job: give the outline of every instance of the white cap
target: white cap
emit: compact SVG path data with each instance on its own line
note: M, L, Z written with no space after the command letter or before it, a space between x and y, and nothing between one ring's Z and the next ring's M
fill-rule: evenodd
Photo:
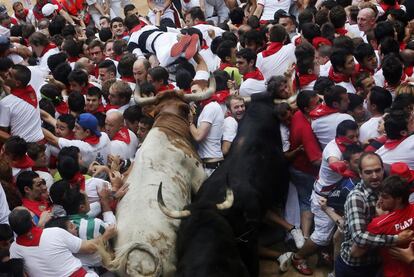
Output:
M47 3L47 4L43 6L42 10L42 14L46 17L50 16L55 10L58 10L58 5L54 5L54 4Z

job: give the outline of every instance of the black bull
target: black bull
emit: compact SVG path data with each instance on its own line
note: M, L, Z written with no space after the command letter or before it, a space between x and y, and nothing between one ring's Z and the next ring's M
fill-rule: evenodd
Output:
M195 205L203 203L218 203L222 201L228 187L234 192L234 203L229 210L215 212L223 215L232 230L241 257L251 276L258 276L259 272L258 243L258 229L266 213L271 207L284 202L287 192L289 179L287 162L284 158L278 119L274 108L273 99L265 93L252 96L252 101L239 125L238 132L230 151L223 164L203 183L194 200ZM178 256L178 271L181 265L191 263L188 257L200 255L204 251L209 251L194 245L186 245L186 249L194 249L192 255ZM189 228L196 228L189 225L188 219L183 219L179 231L179 244L197 244L196 240L186 240L183 236ZM220 253L209 253L209 255L216 255L220 256ZM210 235L210 240L215 240L214 235ZM200 246L206 243L200 241ZM176 245L179 250L181 245Z

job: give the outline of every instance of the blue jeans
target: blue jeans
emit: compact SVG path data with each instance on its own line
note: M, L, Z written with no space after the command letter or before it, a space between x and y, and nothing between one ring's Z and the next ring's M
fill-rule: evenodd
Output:
M379 265L374 265L354 266L350 266L343 261L341 257L342 256L338 256L335 262L335 277L376 277L379 269Z
M290 175L292 183L295 185L298 193L298 196L300 208L301 211L310 211L310 199L312 192L314 183L316 179L311 175L296 169L291 166L290 169Z

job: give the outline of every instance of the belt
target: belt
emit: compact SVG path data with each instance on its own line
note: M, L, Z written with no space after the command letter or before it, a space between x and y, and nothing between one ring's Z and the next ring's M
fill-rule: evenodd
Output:
M318 195L324 197L328 196L329 193L336 188L337 184L335 184L327 186L323 186L321 190L319 192L316 188L316 184L318 181L316 180L314 184L314 186L313 191Z
M219 167L223 161L217 161L215 162L203 162L203 167L209 169L215 169Z

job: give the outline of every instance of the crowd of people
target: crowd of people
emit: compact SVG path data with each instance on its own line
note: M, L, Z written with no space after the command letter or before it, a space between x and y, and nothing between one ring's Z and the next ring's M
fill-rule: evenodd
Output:
M210 78L215 78L216 91L210 98L190 105L188 125L207 177L226 159L252 94L267 93L275 99L275 116L279 117L283 151L290 164L290 184L286 202L276 207L269 219L282 227L293 240L297 251L274 256L283 272L292 266L302 275L313 275L313 269L306 264L309 257L318 253L321 261L334 267L329 276L414 276L414 153L414 2L409 0L180 0L148 0L148 15L143 15L127 0L38 0L34 3L14 0L11 10L0 4L0 202L0 271L7 276L113 276L103 266L99 246L117 235L115 214L118 201L128 192L127 176L134 166L134 159L156 119L157 109L136 105L134 95L144 98L175 90L186 95L206 89Z

